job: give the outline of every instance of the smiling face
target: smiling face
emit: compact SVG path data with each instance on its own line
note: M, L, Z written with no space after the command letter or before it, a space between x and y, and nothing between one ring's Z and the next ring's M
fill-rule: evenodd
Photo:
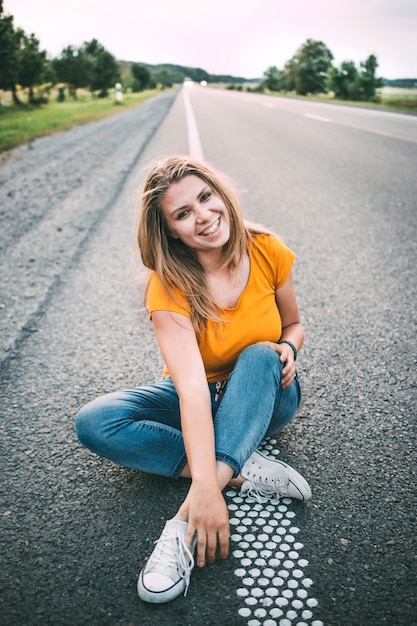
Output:
M230 220L228 212L222 200L212 192L211 188L200 178L195 175L189 175L170 185L161 203L162 208L168 229L171 237L179 239L185 244L196 251L200 259L207 253L220 252L229 239L230 235Z

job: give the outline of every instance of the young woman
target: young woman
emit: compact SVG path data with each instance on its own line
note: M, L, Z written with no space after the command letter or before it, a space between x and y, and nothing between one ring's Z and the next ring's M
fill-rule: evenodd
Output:
M292 277L292 266L295 256L278 237L261 228L250 227L244 223L236 197L229 182L211 167L186 157L174 156L157 163L150 172L145 183L138 232L138 241L144 265L151 270L146 293L147 306L165 365L163 379L155 384L108 394L91 402L79 412L76 422L77 434L82 443L96 453L124 466L173 478L184 477L192 479L187 496L172 519L168 521L138 581L139 597L148 602L167 602L187 590L195 556L198 567L214 561L217 548L221 558L227 558L229 543L229 517L222 491L227 484L262 499L284 496L306 500L312 496L306 480L286 463L265 457L256 449L264 437L277 433L292 419L301 400L295 362L304 338Z

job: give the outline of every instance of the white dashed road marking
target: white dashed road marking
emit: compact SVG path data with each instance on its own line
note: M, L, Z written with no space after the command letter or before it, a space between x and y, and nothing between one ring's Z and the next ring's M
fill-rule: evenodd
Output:
M304 114L305 117L319 121L327 123L331 123L332 121L330 118L323 116L312 114Z

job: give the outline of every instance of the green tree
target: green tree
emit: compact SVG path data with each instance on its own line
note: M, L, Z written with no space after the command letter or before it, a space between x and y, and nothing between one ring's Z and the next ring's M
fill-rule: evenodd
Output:
M13 22L13 16L3 14L3 2L0 0L0 88L11 91L14 104L22 104L17 95L17 84L29 90L29 102L37 103L34 97L34 87L38 85L43 81L46 64L46 52L39 49L39 41L34 34L28 35L20 28L15 29Z
M270 66L264 73L264 79L263 83L264 87L265 87L271 91L280 91L280 72L276 66Z
M66 83L70 94L74 99L77 98L77 90L80 88L85 88L89 87L91 82L92 64L91 58L81 49L78 50L70 45L63 49L59 57L53 59L52 63L58 82Z
M29 102L32 104L37 104L34 95L34 87L41 84L43 80L46 66L46 52L39 49L39 41L34 34L27 36L22 29L18 29L16 33L19 44L18 49L18 81L21 86L29 89Z
M50 84L51 85L55 85L58 81L53 63L53 59L49 58L46 58L44 68L44 72L43 77L45 82Z
M91 58L92 64L91 81L89 86L91 91L99 91L99 97L106 97L108 94L108 89L114 86L116 82L120 81L119 67L115 57L101 44L94 38L92 41L84 43L82 47L83 52Z
M295 91L296 87L296 75L297 63L294 56L285 63L285 64L283 69L280 74L280 80L281 88L286 91L290 92Z
M297 94L303 95L321 93L326 91L327 73L331 65L333 56L331 52L322 41L307 39L305 43L299 48L294 56L287 63L284 69L284 78L288 87L293 87Z
M21 104L17 94L16 86L18 82L19 63L18 52L18 39L13 21L13 16L3 14L3 2L0 0L0 88L12 92L12 96L14 104Z
M163 68L155 72L153 72L151 80L151 84L158 85L162 85L163 88L168 88L172 87L173 81L172 76L167 69Z
M365 61L360 63L360 68L358 80L358 87L361 100L368 101L375 101L379 99L377 92L377 90L383 86L383 79L375 77L378 64L376 56L372 54Z
M353 61L343 61L338 69L333 66L329 68L328 75L328 89L334 92L336 98L347 100L353 100L358 99L358 71Z
M376 70L378 66L377 60L374 55L370 55L366 61L360 63L360 69L358 70L353 61L344 61L339 68L331 67L328 72L328 88L333 91L336 97L347 100L366 101L374 101L378 100L378 95L377 91L383 84L383 79L376 77Z
M151 81L151 75L148 69L145 64L139 63L133 63L131 67L131 71L134 78L132 89L135 92L143 91L144 89L148 87Z

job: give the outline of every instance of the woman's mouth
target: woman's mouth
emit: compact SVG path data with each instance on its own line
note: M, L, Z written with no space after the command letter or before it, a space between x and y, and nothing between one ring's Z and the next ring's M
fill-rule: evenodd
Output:
M213 234L219 229L220 223L220 217L219 217L214 224L207 229L198 234L200 235L198 236L205 236L203 237L209 236Z

